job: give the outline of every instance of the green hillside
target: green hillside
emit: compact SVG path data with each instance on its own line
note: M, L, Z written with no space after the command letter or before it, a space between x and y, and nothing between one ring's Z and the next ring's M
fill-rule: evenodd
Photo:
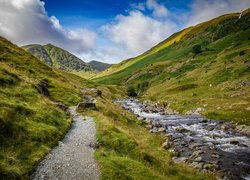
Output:
M77 76L51 68L40 61L33 56L1 37L0 38L0 132L0 179L24 179L28 179L28 175L38 163L49 151L64 135L67 131L71 122L71 118L64 111L60 109L57 103L60 102L66 105L75 105L82 100L82 94L79 90L84 87L91 86L91 83ZM38 91L42 86L46 88L42 94Z
M87 64L89 64L91 68L95 70L100 72L101 71L105 70L114 64L110 64L97 61L91 61Z
M249 102L249 79L250 35L250 10L248 9L242 13L241 19L239 13L228 14L186 29L174 34L167 39L150 50L139 56L122 62L97 75L93 79L98 82L106 84L118 84L123 83L134 86L143 98L161 102L183 113L194 110L198 107L204 109L203 113L212 118L217 118L235 121L248 124L250 115L249 110L250 105Z
M50 44L48 44L43 46L39 45L28 45L23 47L24 49L36 57L50 66L60 69L64 70L73 71L90 71L92 70L90 66L86 63L72 54L65 50Z
M49 67L36 58L10 42L0 37L0 128L1 132L0 137L0 179L29 179L29 176L37 165L54 146L62 139L69 128L71 121L71 117L57 106L58 102L62 103L68 106L75 105L82 100L83 96L79 89L86 88L90 89L97 86L97 85L72 74ZM101 179L115 179L119 178L136 179L213 179L212 175L200 173L191 168L184 165L173 164L171 160L171 153L160 147L166 138L160 134L151 135L141 122L137 120L135 116L127 112L118 105L113 103L113 99L124 97L124 88L115 86L104 86L102 85L97 87L103 92L102 96L98 96L94 93L87 93L96 99L98 111L86 111L82 113L95 117L97 125L97 138L100 143L95 155L100 165L101 171ZM42 84L46 87L42 94L38 91Z

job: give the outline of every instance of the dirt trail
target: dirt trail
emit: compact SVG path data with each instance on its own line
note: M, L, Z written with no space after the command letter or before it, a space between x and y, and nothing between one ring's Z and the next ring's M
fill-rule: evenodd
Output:
M95 124L92 117L83 117L78 115L76 111L76 107L71 107L70 112L73 117L73 122L71 128L68 133L60 144L52 150L40 164L32 175L30 179L66 179L64 180L73 179L79 179L94 180L99 179L99 170L98 165L93 156L94 150L89 144L96 144L96 136L95 138L96 131Z

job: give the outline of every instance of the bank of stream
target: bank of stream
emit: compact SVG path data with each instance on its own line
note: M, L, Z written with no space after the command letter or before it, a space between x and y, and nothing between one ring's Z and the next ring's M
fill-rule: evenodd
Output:
M149 128L149 132L154 133L159 133L157 132L165 133L166 139L162 146L173 154L173 161L177 163L186 163L201 171L208 172L214 172L219 177L223 179L250 179L250 139L249 135L243 134L236 131L234 124L221 120L211 120L206 118L201 115L194 114L192 115L182 115L175 113L168 114L163 107L155 108L149 103L140 101L136 99L122 99L114 101L120 104L127 110L137 115L139 120L146 122L146 127Z

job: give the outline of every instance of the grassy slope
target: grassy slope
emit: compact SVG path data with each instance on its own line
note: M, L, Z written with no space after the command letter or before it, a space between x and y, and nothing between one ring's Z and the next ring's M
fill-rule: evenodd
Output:
M95 70L100 72L103 71L113 65L114 64L110 64L97 61L90 61L88 64L93 68L91 69L95 69Z
M99 89L101 89L103 93L103 97L97 97L97 103L98 111L88 111L84 113L95 117L97 125L97 136L100 147L97 150L95 155L101 166L101 179L170 179L213 179L213 176L206 174L202 174L184 165L179 165L171 163L171 154L167 151L161 148L161 145L165 139L163 134L150 134L147 129L142 126L141 121L137 121L136 117L122 109L119 105L114 104L112 100L121 96L124 94L124 88L113 86L100 86Z
M73 70L80 71L87 71L91 70L90 66L89 65L67 51L53 45L49 44L43 46L39 45L32 45L24 46L23 48L35 56L42 61L51 66L56 68L63 69L71 71Z
M243 14L242 18L238 20L239 14L233 14L225 15L210 21L198 25L185 30L179 33L175 34L165 41L161 43L150 51L128 62L126 61L113 67L114 68L120 66L118 71L112 74L95 79L98 82L110 84L116 84L121 82L136 85L147 80L150 85L149 89L144 93L144 98L148 98L152 100L160 100L183 113L198 107L202 107L206 109L204 113L209 117L226 119L248 124L250 115L248 110L249 104L249 58L250 54L249 50L250 36L249 38L250 11L246 10ZM196 44L201 44L203 49L203 53L195 57L191 54L192 47ZM124 63L130 63L130 65L123 68ZM174 38L178 39L172 44Z
M4 39L0 37L0 132L0 179L28 178L28 175L37 164L62 137L67 131L71 121L70 117L54 105L52 101L59 101L67 105L74 105L82 99L82 95L80 91L81 87L91 86L91 84L75 75L64 73L58 70L55 70L44 64L28 53ZM50 96L46 97L38 93L34 86L38 84L40 80L48 80Z

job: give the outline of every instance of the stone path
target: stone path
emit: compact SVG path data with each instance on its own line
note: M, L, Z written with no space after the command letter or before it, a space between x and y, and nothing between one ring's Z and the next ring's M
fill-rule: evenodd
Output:
M68 133L60 144L52 150L40 164L30 178L33 179L45 180L50 179L52 180L57 179L67 180L71 179L78 180L94 180L99 179L99 170L98 165L93 156L94 150L92 145L96 144L96 140L95 136L96 132L95 124L92 117L83 117L78 115L76 111L76 107L71 107L70 112L73 117L73 122L71 128Z

